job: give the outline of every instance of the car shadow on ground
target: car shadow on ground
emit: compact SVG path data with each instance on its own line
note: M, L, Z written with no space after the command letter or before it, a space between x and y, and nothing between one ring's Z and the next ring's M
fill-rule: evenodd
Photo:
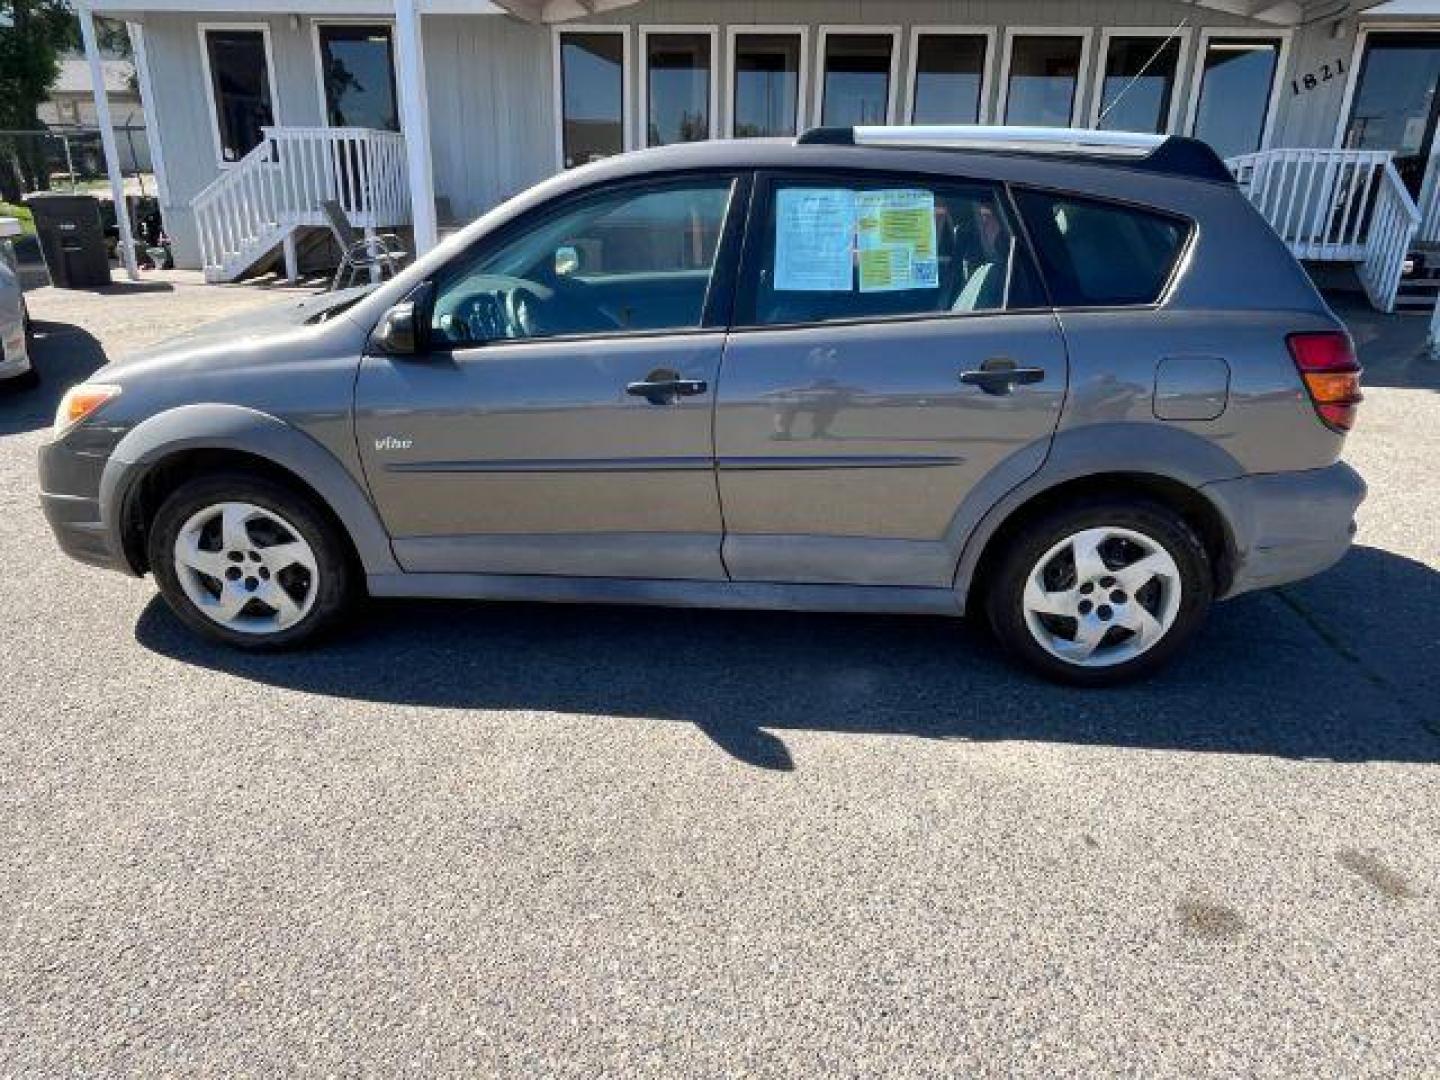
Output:
M66 323L35 320L33 324L32 359L40 375L40 383L34 386L23 386L8 380L0 381L0 434L16 434L51 426L61 397L69 387L87 378L107 362L105 350L97 339L79 327Z
M546 711L692 722L727 753L756 767L784 770L795 766L781 733L788 730L870 733L980 742L1018 740L1352 761L1440 762L1440 729L1427 726L1426 704L1440 699L1440 575L1424 565L1372 548L1357 548L1340 566L1311 585L1221 604L1187 657L1148 683L1110 691L1078 691L1039 682L1008 665L984 636L960 622L944 619L503 604L388 601L364 605L344 633L311 651L273 655L245 655L189 635L157 597L137 620L138 642L166 657L270 685L350 699L441 708ZM1380 588L1405 590L1411 605L1402 616L1422 618L1402 640L1383 632L1381 612L1358 618L1348 609L1355 599Z

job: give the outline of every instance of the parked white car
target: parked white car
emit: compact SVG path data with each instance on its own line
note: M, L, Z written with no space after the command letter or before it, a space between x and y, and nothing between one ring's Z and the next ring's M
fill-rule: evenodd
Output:
M0 380L22 379L32 381L36 376L29 355L29 321L12 246L11 238L21 234L20 222L14 218L0 217Z

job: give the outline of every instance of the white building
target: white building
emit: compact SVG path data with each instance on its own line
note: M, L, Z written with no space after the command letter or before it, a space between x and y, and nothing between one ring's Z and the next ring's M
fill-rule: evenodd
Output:
M1376 305L1390 306L1407 246L1440 239L1434 142L1440 105L1440 0L469 0L94 0L89 9L131 23L163 207L179 263L227 280L293 251L300 231L320 225L318 201L337 197L360 227L412 227L421 250L434 242L438 218L468 219L556 170L622 150L682 139L793 134L815 124L967 122L1127 128L1193 135L1217 148L1298 255L1355 262Z

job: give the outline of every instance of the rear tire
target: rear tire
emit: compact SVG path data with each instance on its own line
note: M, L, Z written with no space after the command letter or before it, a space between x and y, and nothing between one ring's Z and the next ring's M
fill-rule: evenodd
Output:
M290 488L265 477L242 473L223 473L188 480L166 498L150 525L146 552L162 596L178 618L197 633L239 649L254 651L276 650L310 642L334 626L354 596L355 574L343 534L318 505Z
M1055 681L1090 687L1114 685L1147 676L1171 660L1201 625L1213 600L1213 575L1207 550L1193 528L1177 513L1149 499L1104 498L1069 503L1028 524L1009 545L988 585L985 605L991 628L1008 652L1040 675Z

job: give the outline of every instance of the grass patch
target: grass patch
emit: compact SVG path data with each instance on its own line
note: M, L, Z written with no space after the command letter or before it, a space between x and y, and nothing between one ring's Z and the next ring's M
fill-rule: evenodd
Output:
M16 218L20 221L23 232L32 235L35 231L32 212L26 207L22 205L0 201L0 217L11 217Z

